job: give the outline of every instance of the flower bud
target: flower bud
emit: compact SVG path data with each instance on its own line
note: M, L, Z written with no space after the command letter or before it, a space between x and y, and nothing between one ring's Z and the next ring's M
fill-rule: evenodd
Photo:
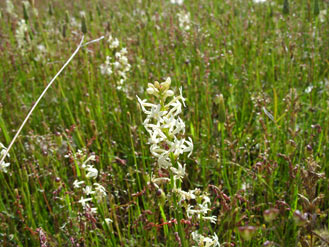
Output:
M226 119L225 105L223 95L221 94L219 95L217 95L215 99L215 102L218 106L218 119L220 123L224 123Z
M284 0L283 7L283 11L282 9L283 13L284 14L289 14L289 4L288 0Z
M85 35L87 32L87 28L85 16L83 14L81 22L81 30Z
M156 81L154 82L154 86L156 89L160 89L160 85L158 81Z
M266 210L265 210L263 214L264 218L265 221L267 222L271 222L278 216L279 212L280 211L276 208L271 208Z
M174 94L175 93L171 90L169 90L166 92L166 96L169 97L173 96Z
M147 93L152 95L152 93L153 95L155 90L153 88L149 87L148 89L147 87Z
M54 13L54 10L52 5L51 2L48 6L48 13L51 17Z
M168 77L165 82L161 83L161 87L163 91L164 90L165 91L169 89L171 84L171 80L170 77Z
M68 23L70 22L70 16L68 11L66 9L65 14L65 22Z

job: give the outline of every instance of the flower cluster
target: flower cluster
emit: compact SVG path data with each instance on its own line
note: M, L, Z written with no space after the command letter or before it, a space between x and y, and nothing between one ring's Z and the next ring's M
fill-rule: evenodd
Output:
M14 10L15 10L13 3L9 0L6 0L6 10L8 13L9 14L14 17L15 17L17 16Z
M18 24L18 28L16 29L16 33L15 35L18 46L18 47L23 55L25 54L27 43L25 38L25 34L28 30L28 27L25 20L23 19L21 19Z
M198 203L196 206L188 205L186 212L187 212L187 216L190 217L196 216L199 219L207 220L215 224L217 220L217 217L215 216L205 216L211 211L209 207L211 203L210 200L210 199L206 193L201 193L201 191L197 189L197 195L195 195L195 198ZM195 189L193 192L196 191ZM188 192L191 193L191 192L192 191Z
M192 154L193 148L193 143L191 138L186 139L182 137L185 133L185 122L178 116L182 111L183 105L185 108L185 100L182 94L182 88L178 89L180 93L177 97L170 88L172 79L168 78L163 83L156 82L148 84L147 93L155 97L158 103L150 103L137 97L142 110L147 116L144 121L143 124L149 135L148 143L150 144L150 151L157 160L158 168L166 170L170 172L173 179L172 190L179 198L178 202L180 206L184 208L188 219L201 220L205 220L215 224L218 219L214 216L207 216L211 211L210 207L211 203L207 193L197 189L187 191L181 190L181 182L186 174L186 164L182 165L179 161L179 156L184 153L188 153L188 157ZM205 237L193 231L192 236L193 240L200 246L220 246L216 235L209 237ZM171 182L170 177L155 177L153 174L150 181L157 189L162 184Z
M191 22L190 17L190 13L183 10L181 11L177 14L179 22L179 27L184 31L189 31L190 29Z
M101 74L111 76L109 75L114 75L115 79L117 79L117 89L120 90L126 91L127 89L124 85L125 80L126 82L127 77L127 73L130 70L131 66L129 63L127 56L127 50L126 48L122 48L118 51L119 46L120 44L117 38L113 38L110 34L108 41L110 50L111 50L113 54L112 58L111 56L107 56L104 64L100 65Z
M7 163L4 161L0 163L0 171L2 171L6 173L7 173L7 169L10 165L10 163ZM5 146L0 142L0 159L2 159L5 154L7 150ZM9 157L9 154L6 155Z
M197 246L212 247L220 247L219 240L218 242L218 237L215 233L213 237L206 237L200 234L196 231L195 231L191 233L192 237L192 239L199 245Z
M106 190L102 185L96 182L91 182L92 179L96 179L98 175L98 170L89 162L96 161L96 156L93 154L87 156L86 151L78 150L76 154L72 155L72 157L78 165L80 169L85 170L85 177L89 179L89 181L80 180L74 180L73 185L74 189L82 189L83 194L84 194L78 202L81 204L84 209L92 213L97 213L97 208L91 207L89 203L93 200L93 196L99 203L107 195Z
M148 102L137 97L143 111L147 116L143 124L150 136L148 141L151 146L150 150L153 156L157 158L159 167L161 168L170 169L174 174L174 178L181 179L185 174L185 165L183 166L177 161L178 167L173 167L172 159L176 160L180 154L187 152L189 157L193 150L193 143L191 139L179 138L180 135L185 133L185 124L182 119L178 116L182 111L182 106L185 106L185 100L182 95L182 89L180 88L180 96L174 96L174 92L169 89L171 84L171 79L167 78L165 82L160 83L156 81L154 84L148 83L147 93L156 97L160 103L154 104Z

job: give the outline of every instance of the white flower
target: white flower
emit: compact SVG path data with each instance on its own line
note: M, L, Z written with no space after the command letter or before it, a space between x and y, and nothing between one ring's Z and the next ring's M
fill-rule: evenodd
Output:
M205 216L201 218L204 220L208 220L212 223L215 224L217 221L217 217L215 216Z
M164 155L160 155L158 159L158 162L159 168L162 168L166 169L172 166L171 161L170 163L170 158L168 156Z
M182 112L182 104L177 100L175 99L167 105L165 106L169 108L172 107L168 113L167 116L170 117L172 116L175 117Z
M197 216L199 219L201 215L206 214L207 214L208 210L209 212L210 210L207 206L202 204L198 204L198 207L201 209L193 209L195 208L191 205L188 205L187 212L186 210L188 217L194 216L192 215L197 215Z
M175 4L182 5L184 1L185 0L170 0L171 4Z
M81 166L83 168L85 168L88 162L92 161L96 161L96 156L94 155L90 155L83 163Z
M0 171L2 171L6 173L7 173L7 169L10 165L10 163L7 163L4 161L0 163ZM1 150L0 154L0 158L1 160L7 151L7 148L0 142L0 150ZM7 153L7 157L10 157L9 153L8 155Z
M121 64L117 61L112 64L115 70L118 70L121 66Z
M75 180L73 183L74 188L80 188L80 185L84 184L86 182L82 181Z
M98 174L98 170L91 165L87 165L86 171L88 172L86 175L87 178L97 178Z
M253 0L254 3L263 3L267 1L268 0Z
M113 73L112 68L110 61L111 61L111 58L112 57L108 56L107 55L105 63L101 65L100 64L101 74L106 75L111 75Z
M179 189L175 188L177 189L174 189L174 192L178 193L180 196L182 201L183 200L188 200L195 199L196 197L193 192L192 190L191 190L187 192L178 188Z
M192 140L188 141L187 142L184 138L182 139L177 139L176 136L174 142L167 141L167 143L170 147L169 152L173 152L175 156L177 156L185 152L189 152L188 156L190 156L193 150L193 145ZM185 145L186 144L188 145Z
M78 202L85 208L87 204L89 206L86 202L90 201L93 199L91 198L86 198L86 199L82 197L81 198Z
M179 90L180 94L180 98L179 98L182 102L184 106L185 107L186 107L185 103L186 99L183 97L182 92L182 87L180 87Z
M128 64L128 58L125 56L121 56L119 59L120 63L124 65Z
M166 177L162 177L158 178L152 177L151 181L158 189L158 185L164 184L171 181L170 180L170 179Z
M92 214L96 214L97 212L97 208L91 208L89 204L86 204L84 207L84 208L86 211L91 213Z
M96 214L97 212L97 208L90 208L89 206L89 209L92 214Z
M156 123L161 123L165 121L161 118L167 113L167 111L163 111L161 110L161 106L159 103L158 105L152 106L151 110L147 118L148 119L153 119L158 122Z
M186 12L183 10L181 11L177 14L179 22L179 27L184 31L186 31L190 30L190 26L191 22L190 17L190 13L188 12Z
M98 183L94 183L96 195L98 200L99 201L107 195L106 190L102 185Z
M3 161L3 162L0 163L0 171L2 171L6 173L9 171L7 169L10 165L10 163L7 163Z
M106 218L104 219L107 225L108 224L109 224L113 222L110 218Z
M150 150L152 154L156 157L160 158L160 157L168 154L168 151L164 149L159 147L158 145L154 144L152 146L151 144Z
M16 16L16 14L14 12L14 7L13 3L9 0L6 0L6 11L11 15Z
M121 49L120 52L120 53L124 55L128 53L127 48L126 49L125 47Z
M162 132L160 128L156 129L154 129L153 134L151 131L149 132L151 136L148 140L150 144L157 144L163 141L166 137L163 132Z
M215 233L213 237L206 237L200 234L196 231L195 231L191 233L192 239L199 245L197 246L212 247L220 247L219 240L218 242L218 237Z
M84 194L89 195L95 194L95 191L92 190L92 186L86 186L83 190Z
M18 24L18 29L17 27L15 36L17 41L18 47L23 55L24 53L25 55L26 45L25 34L28 30L28 27L25 20L23 19L21 20L20 20Z
M171 170L174 174L174 179L177 180L182 180L182 179L185 175L186 174L185 169L186 165L184 164L183 168L182 165L178 162L177 161L178 167L179 168L172 167L170 168Z
M117 49L115 48L119 47L119 41L116 37L115 39L110 41L110 46L109 44L110 49ZM111 38L113 37L111 36L110 36Z
M320 11L319 15L319 19L321 23L325 22L327 13L327 9L324 9Z

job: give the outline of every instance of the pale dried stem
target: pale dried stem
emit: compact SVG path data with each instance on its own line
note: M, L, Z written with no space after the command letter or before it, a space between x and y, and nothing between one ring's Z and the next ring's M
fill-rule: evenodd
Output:
M33 112L36 107L47 91L51 86L56 79L70 62L78 52L82 46L85 46L92 43L102 40L105 37L103 36L97 39L90 41L83 45L82 45L84 38L84 36L82 36L82 38L77 48L71 56L57 73L48 84L37 100L33 105L30 111L29 112L12 140L3 156L2 158L1 156L0 164L2 163L12 147L19 135L23 128Z

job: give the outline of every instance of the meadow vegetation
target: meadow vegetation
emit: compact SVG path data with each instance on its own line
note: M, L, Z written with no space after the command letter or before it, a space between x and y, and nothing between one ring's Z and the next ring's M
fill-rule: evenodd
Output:
M49 82L72 54L84 35L84 43L105 36L96 42L83 46L42 99L0 167L0 246L205 246L303 246L329 246L329 107L329 2L325 0L294 1L282 0L114 0L76 1L8 0L0 2L0 158L4 155L9 144L26 115Z

